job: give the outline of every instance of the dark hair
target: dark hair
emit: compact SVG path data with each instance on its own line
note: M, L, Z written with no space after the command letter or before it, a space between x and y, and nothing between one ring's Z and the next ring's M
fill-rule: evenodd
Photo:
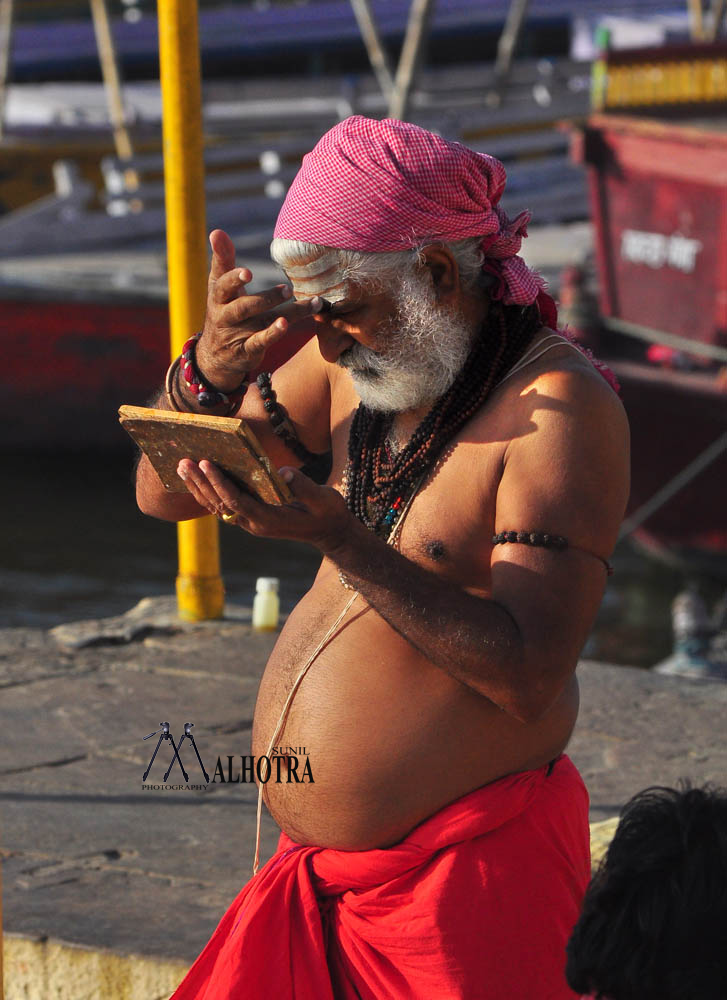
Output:
M582 913L567 946L567 981L573 990L610 1000L725 1000L727 996L727 790L708 787L692 788L686 783L679 790L652 786L633 797L624 807L614 838L586 893Z

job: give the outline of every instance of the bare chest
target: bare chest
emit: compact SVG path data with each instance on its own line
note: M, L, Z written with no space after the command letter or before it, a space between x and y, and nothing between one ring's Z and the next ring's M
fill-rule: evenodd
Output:
M396 546L407 558L464 587L486 592L490 581L490 560L494 530L497 490L502 474L505 442L494 435L492 440L485 440L465 427L429 464L417 489L402 489L402 509L406 510L396 531ZM344 471L348 454L351 413L338 423L333 433L334 457L330 485L345 493Z

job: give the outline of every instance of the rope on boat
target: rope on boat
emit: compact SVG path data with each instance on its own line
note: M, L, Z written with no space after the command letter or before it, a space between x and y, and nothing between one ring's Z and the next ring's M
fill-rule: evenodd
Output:
M686 338L678 335L655 330L651 328L623 320L610 317L601 317L602 324L609 329L647 342L660 344L677 349L685 353L711 358L718 361L727 362L727 348Z
M628 536L668 502L682 489L692 481L727 449L727 430L669 481L622 523L618 538L618 542ZM710 358L727 363L727 348L690 339L611 317L602 317L602 323L607 328L644 341L661 344L691 354Z
M694 479L727 449L727 431L724 431L719 437L658 491L651 499L647 501L623 522L618 537L618 542L630 534L670 500L673 496Z

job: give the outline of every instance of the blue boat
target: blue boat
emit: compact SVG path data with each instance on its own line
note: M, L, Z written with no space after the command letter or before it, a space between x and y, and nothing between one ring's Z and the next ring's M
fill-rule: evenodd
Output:
M204 79L222 75L242 76L287 73L360 71L368 62L349 0L311 0L307 3L254 5L240 3L214 7L202 5L199 20ZM64 80L97 78L99 73L97 50L91 19L85 18L17 23L13 39L12 78L18 82L42 79ZM428 64L485 59L494 52L510 0L437 0L432 17ZM681 4L656 0L634 0L622 3L599 0L531 0L523 46L530 55L562 55L568 51L571 21L575 16L589 18L617 14L647 17L669 10L682 10ZM125 80L158 77L158 45L156 4L142 5L137 9L137 20L116 19L112 22L115 45ZM372 0L373 11L384 45L396 50L402 41L411 0Z

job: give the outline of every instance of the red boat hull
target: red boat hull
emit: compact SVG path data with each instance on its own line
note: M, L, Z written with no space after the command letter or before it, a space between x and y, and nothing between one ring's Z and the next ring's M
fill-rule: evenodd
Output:
M118 424L117 409L123 403L144 405L158 389L170 359L167 302L139 303L98 301L22 301L6 299L0 313L0 331L6 346L0 376L7 444L14 449L68 451L129 447L129 440ZM635 511L727 428L727 394L719 389L713 376L676 372L637 362L607 359L619 379L632 433L632 488L629 512ZM724 485L727 481L727 453L719 458L647 521L641 534L671 547L727 553L727 520L724 502ZM274 368L289 358L313 333L312 327L283 342L268 354L265 368Z
M607 359L621 383L622 397L631 428L632 478L628 515L632 514L648 501L727 430L727 388L721 388L713 374L671 371L640 362ZM727 482L727 454L727 449L644 522L639 534L648 547L727 554L727 509L725 505L725 489Z
M630 514L652 498L726 431L727 425L727 388L717 370L727 344L727 246L724 235L727 212L727 136L717 120L675 124L666 114L663 120L595 113L573 137L573 157L587 165L594 230L601 317L606 327L599 346L613 345L613 354L624 360L608 361L619 376L632 432L632 488ZM725 451L651 515L638 531L651 543L685 550L727 553L727 508L724 501L727 478L727 456ZM651 340L683 355L693 371L682 371L644 362ZM642 52L622 57L650 67L652 54ZM614 338L609 331L622 329L642 339ZM706 56L724 58L724 46L716 46ZM686 54L696 59L700 52L691 48Z
M15 449L68 450L122 447L130 442L118 423L117 408L123 404L145 405L160 388L170 357L167 301L138 303L98 301L25 301L5 299L0 310L0 335L4 344L4 361L0 368L0 390L7 433L5 442ZM268 352L264 368L271 370L283 363L312 335L312 328L293 334Z

